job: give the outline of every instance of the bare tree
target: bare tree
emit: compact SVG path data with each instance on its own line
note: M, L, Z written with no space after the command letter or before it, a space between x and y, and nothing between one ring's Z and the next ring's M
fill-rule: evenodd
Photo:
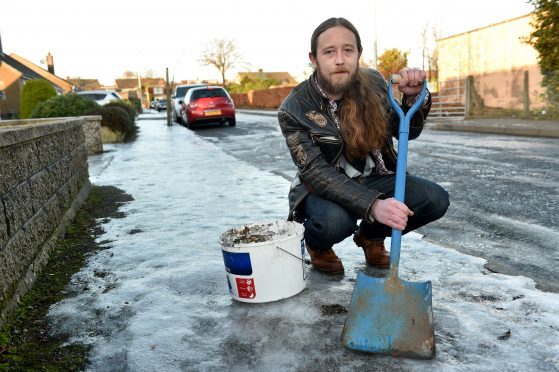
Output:
M431 30L431 34L434 44L432 51L428 51L427 60L428 58L429 73L428 80L433 81L438 81L438 49L437 42L441 37L441 32L436 26L432 26Z
M425 24L421 32L422 48L422 69L425 70L425 65L426 59L429 59L428 35L428 30L429 24L429 23Z
M128 70L123 73L123 77L126 78L135 78L137 75L137 73Z
M223 84L225 84L225 73L230 69L238 64L242 63L242 59L237 52L237 48L234 41L229 39L215 39L210 42L208 47L201 57L200 62L205 65L210 65L216 67L219 71L221 75Z

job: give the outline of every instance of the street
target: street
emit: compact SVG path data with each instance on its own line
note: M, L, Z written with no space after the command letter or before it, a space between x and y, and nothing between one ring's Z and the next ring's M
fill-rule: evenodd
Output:
M307 267L306 288L298 294L280 301L259 304L238 302L230 297L219 237L227 229L249 223L285 219L287 212L287 193L293 169L273 117L239 114L236 127L210 127L193 131L178 125L167 126L161 114L147 113L140 116L138 139L131 143L107 145L103 154L88 157L90 178L94 185L112 185L123 190L135 199L120 206L125 218L101 220L104 233L97 239L106 249L91 256L85 266L73 276L64 299L51 307L48 316L52 332L69 336L68 342L90 346L88 370L95 371L390 371L478 371L559 370L559 294L540 291L531 277L499 274L484 268L487 261L433 240L451 241L444 224L423 233L432 235L431 241L416 233L407 234L402 241L399 275L405 280L417 282L431 281L433 290L433 312L437 353L433 360L417 360L353 352L341 346L340 339L357 273L361 270L371 276L385 276L387 271L367 267L361 250L356 248L351 239L344 240L335 248L346 269L343 277L329 277ZM430 153L437 139L445 142L447 158L464 138L451 134L426 132L423 145L413 148L412 164L427 167L435 162L419 157L420 150ZM435 173L435 180L444 183L453 196L461 186L459 166L453 165L454 172L441 166ZM479 236L479 240L455 247L482 246L490 238ZM481 146L480 137L469 135L471 146ZM542 257L530 256L525 258L534 267ZM454 210L456 225L463 211ZM491 143L501 143L508 139L492 138ZM509 207L505 204L499 213L504 216ZM467 232L468 222L457 225ZM481 149L469 157L482 157ZM467 239L453 231L454 239ZM534 140L550 147L552 142ZM535 185L543 188L545 178ZM557 235L547 234L550 242Z
M451 206L443 219L420 230L426 239L467 254L485 258L488 262L485 267L494 272L526 276L535 280L539 288L546 291L559 292L559 250L559 149L556 139L438 131L426 129L418 139L409 142L409 173L435 181L442 185L450 194ZM263 170L283 176L290 181L295 173L295 168L273 115L241 115L244 125L233 130L223 127L209 126L195 130L196 134L213 142L228 153Z

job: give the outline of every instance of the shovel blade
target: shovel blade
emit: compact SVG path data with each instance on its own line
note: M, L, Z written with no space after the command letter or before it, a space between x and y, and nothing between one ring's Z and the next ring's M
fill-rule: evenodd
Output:
M359 272L355 286L348 314L342 334L342 344L350 349L366 352L421 359L432 359L435 355L435 345L434 328L432 312L432 291L431 282L417 283L400 280L396 275L391 275L387 278L375 278L367 276L364 272Z

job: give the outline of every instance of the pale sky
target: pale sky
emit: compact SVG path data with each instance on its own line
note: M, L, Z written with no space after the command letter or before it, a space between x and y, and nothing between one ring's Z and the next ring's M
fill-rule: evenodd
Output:
M187 1L98 0L90 2L71 0L0 0L0 31L4 53L15 53L39 65L49 52L53 55L56 75L64 77L98 78L102 84L110 85L127 70L143 73L152 69L159 77L164 77L166 66L174 80L193 79L219 79L219 73L214 67L200 66L199 59L209 41L215 38L234 39L240 55L250 65L231 70L226 77L232 79L238 71L255 71L261 68L266 71L288 71L299 81L308 67L308 54L311 34L318 24L330 17L345 17L353 23L361 34L366 62L372 58L376 28L378 56L386 49L395 48L409 52L409 66L421 66L421 33L424 28L435 26L443 37L459 33L530 13L534 8L524 0L471 0L465 1L431 0L409 1L387 0L322 0L318 1L292 0L273 1L261 0L237 1L233 0Z

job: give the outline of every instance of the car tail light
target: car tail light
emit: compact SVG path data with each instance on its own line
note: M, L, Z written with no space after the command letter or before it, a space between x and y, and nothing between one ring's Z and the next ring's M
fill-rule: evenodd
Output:
M196 109L197 105L197 102L195 101L191 101L189 104L190 108L192 109Z

